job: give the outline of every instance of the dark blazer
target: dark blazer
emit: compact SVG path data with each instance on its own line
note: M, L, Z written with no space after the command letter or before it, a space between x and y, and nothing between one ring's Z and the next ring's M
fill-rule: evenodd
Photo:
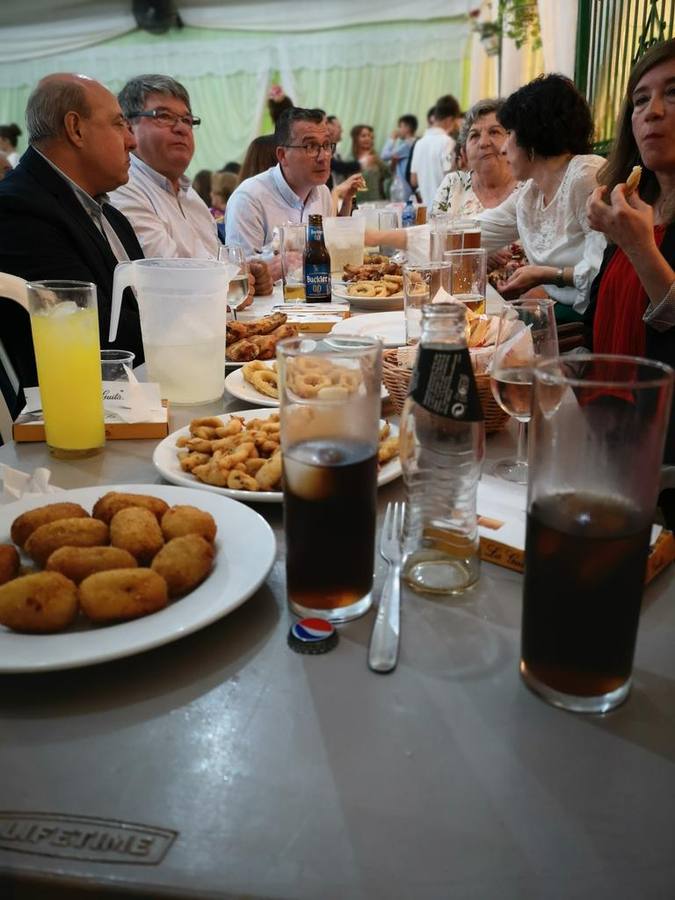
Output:
M97 285L98 311L101 346L132 350L136 355L136 365L144 360L137 303L132 293L127 290L123 302L117 339L112 346L108 341L114 269L117 263L108 243L84 209L70 186L33 148L28 148L15 169L0 182L0 270L29 280L56 279L91 281ZM0 299L0 337L23 387L37 384L29 315L12 300ZM104 213L131 259L143 258L143 253L130 223L119 211L107 204Z
M675 327L664 331L658 331L645 324L645 355L650 359L666 363L675 369ZM589 306L584 316L586 331L585 345L592 348L593 323L600 284L607 266L617 249L616 245L611 244L606 249L601 267L591 286ZM671 266L675 268L675 222L667 226L659 251ZM675 463L675 397L666 438L664 458L669 465Z

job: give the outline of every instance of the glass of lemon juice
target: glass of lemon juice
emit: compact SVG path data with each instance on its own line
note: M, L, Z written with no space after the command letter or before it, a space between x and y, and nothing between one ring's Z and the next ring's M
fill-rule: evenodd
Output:
M100 451L105 441L96 287L93 283L70 281L42 281L28 283L28 301L47 443L53 456L64 458L75 458L93 455Z

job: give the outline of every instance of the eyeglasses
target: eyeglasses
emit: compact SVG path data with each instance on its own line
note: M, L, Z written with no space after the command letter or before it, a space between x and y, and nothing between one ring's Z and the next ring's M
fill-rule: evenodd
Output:
M287 148L292 149L299 149L304 150L307 156L317 158L322 151L327 154L332 156L335 151L337 145L335 143L325 142L322 144L311 142L306 144L296 145L283 145Z
M202 118L189 115L178 115L165 110L152 109L144 111L134 112L129 115L129 119L144 117L154 119L157 124L163 128L174 128L178 122L186 126L191 129L200 125Z

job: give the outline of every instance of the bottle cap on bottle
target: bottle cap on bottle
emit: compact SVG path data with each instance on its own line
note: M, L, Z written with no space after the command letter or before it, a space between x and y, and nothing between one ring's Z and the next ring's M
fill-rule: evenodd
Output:
M325 653L333 649L338 644L338 634L335 628L326 620L319 618L304 618L295 623L289 630L287 641L290 648L298 653L316 655Z

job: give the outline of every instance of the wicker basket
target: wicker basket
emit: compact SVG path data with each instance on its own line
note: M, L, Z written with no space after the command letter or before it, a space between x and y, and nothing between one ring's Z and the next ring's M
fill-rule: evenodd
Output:
M404 402L408 394L408 389L411 371L398 366L396 348L383 351L383 381L397 414L401 412ZM478 392L483 410L486 433L490 434L501 430L509 420L509 415L503 411L496 402L492 394L489 382L489 375L485 374L475 375Z

